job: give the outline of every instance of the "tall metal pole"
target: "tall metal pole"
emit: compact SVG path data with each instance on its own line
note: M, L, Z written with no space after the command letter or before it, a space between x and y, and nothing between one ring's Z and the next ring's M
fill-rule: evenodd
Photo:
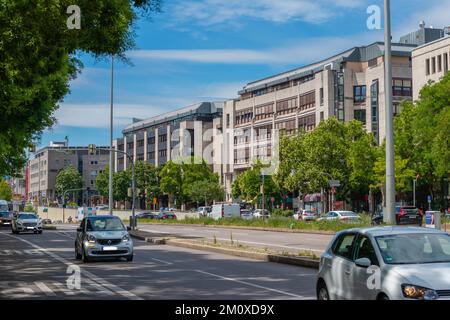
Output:
M110 147L109 170L109 203L108 201L109 209L109 214L112 215L113 213L113 160L114 152L112 151L113 147L113 103L114 73L114 56L112 56L111 59L111 74L110 109Z
M132 229L135 230L136 226L135 207L136 184L135 177L135 165L132 157L130 159L132 166L132 221L133 219Z
M393 118L392 89L392 72L391 49L391 25L390 4L390 0L384 0L385 28L385 108L386 130L386 211L384 214L384 223L395 224L395 187L394 164Z
M416 179L413 179L413 205L415 208L416 204Z

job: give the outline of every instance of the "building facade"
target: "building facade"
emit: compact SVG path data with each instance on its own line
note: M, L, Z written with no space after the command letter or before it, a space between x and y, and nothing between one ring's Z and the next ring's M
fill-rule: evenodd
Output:
M194 157L199 159L203 159L212 166L213 148L212 142L213 138L213 123L220 125L223 107L223 102L202 102L187 107L144 120L137 121L129 125L122 131L123 137L114 141L114 145L118 150L126 152L129 156L126 156L120 152L116 153L115 162L115 171L121 171L130 166L130 161L146 161L156 166L163 165L170 160L174 160L179 157Z
M420 91L430 80L436 82L440 80L450 69L450 35L429 43L419 46L412 51L413 86L413 99L415 100L419 99Z
M36 151L33 159L28 161L27 168L28 200L32 201L41 205L49 205L57 200L57 196L55 188L57 173L71 165L75 167L83 177L83 187L90 190L83 193L83 203L88 203L91 197L97 194L95 183L96 176L104 170L109 161L109 151L98 150L93 154L89 154L87 147L49 146Z

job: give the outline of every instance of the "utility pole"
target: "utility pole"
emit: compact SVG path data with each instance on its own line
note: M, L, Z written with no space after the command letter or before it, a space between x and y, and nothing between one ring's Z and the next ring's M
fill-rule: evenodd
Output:
M114 73L114 57L112 54L111 61L111 77L110 100L110 147L109 170L109 200L108 204L109 208L109 214L112 215L113 213L113 159L114 153L112 149L113 149L113 103Z
M392 90L392 70L391 47L391 25L390 4L390 0L384 0L385 30L385 109L386 131L386 207L386 211L384 214L384 222L390 224L395 224L395 186L394 163L393 119Z
M415 208L416 204L416 181L418 180L414 179L413 180L413 205Z

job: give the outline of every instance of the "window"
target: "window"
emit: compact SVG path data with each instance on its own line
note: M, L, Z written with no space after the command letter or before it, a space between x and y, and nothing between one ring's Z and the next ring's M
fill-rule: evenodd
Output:
M252 108L248 108L248 109L241 110L237 112L236 113L235 122L236 124L240 124L247 123L251 121L253 117L253 110Z
M300 96L299 109L302 110L300 111L305 110L316 107L315 106L315 91L311 91L313 92L310 92Z
M283 132L288 135L294 133L296 129L296 121L294 120L289 120L291 121L286 121L278 123L275 124L275 128L282 132Z
M259 120L267 118L272 117L273 113L273 103L269 103L271 104L260 105L262 106L257 106L255 109L255 120Z
M277 102L276 109L278 115L288 114L289 113L295 112L295 111L297 107L297 97L293 97L295 98L291 98L283 100Z
M444 56L444 73L447 73L449 69L448 53L444 53L443 58Z
M371 262L372 265L379 265L378 259L375 252L374 248L371 243L370 239L364 236L360 236L358 240L357 241L355 248L355 256L354 258L355 260L363 258L368 258Z
M394 78L393 81L393 95L396 96L411 97L412 95L412 80L408 79Z
M159 157L166 157L167 153L167 150L165 149L161 150L159 150Z
M154 151L150 151L149 153L148 151L148 157L146 157L150 160L154 160L155 158L155 153Z
M366 110L364 109L360 109L362 110L354 110L354 119L359 121L363 123L365 126L366 122Z
M378 60L379 59L375 58L368 61L368 66L369 68L374 67L378 65Z
M148 140L148 144L155 144L155 137L153 136L154 137L149 137Z
M299 129L300 129L307 132L312 130L315 128L316 122L315 114L314 114L298 118L298 125Z
M432 63L431 67L432 69L432 73L435 74L436 72L436 57L433 57L432 59Z
M167 135L165 134L161 135L159 135L159 142L162 143L167 141Z
M442 56L440 55L436 58L438 58L437 61L437 66L438 72L442 72Z
M226 114L226 128L229 128L230 126L230 114Z
M143 147L144 145L144 140L138 140L137 143L137 147Z
M322 110L320 113L320 122L324 121L324 113Z
M256 135L256 141L265 140L271 139L272 135L272 127L273 126L270 125L261 127L255 129Z
M430 75L430 59L426 59L426 75Z
M323 105L324 103L324 88L320 88L320 105Z
M366 87L365 85L363 86L354 86L354 102L357 103L364 103L366 100Z
M352 256L353 244L355 238L355 234L344 234L337 239L333 246L333 253L338 256L348 259L352 260Z

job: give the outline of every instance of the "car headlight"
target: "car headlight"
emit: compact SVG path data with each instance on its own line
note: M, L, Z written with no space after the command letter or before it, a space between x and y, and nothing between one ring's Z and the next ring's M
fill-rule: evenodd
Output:
M435 300L439 298L439 296L435 290L418 286L406 284L402 284L402 292L404 296L404 297L412 299L425 300Z
M89 243L95 243L96 240L95 236L91 235L93 234L88 234L87 239Z
M20 221L16 221L16 222L18 225L22 225L22 222Z
M122 237L122 241L124 242L128 242L130 240L130 236L127 234L126 234Z

